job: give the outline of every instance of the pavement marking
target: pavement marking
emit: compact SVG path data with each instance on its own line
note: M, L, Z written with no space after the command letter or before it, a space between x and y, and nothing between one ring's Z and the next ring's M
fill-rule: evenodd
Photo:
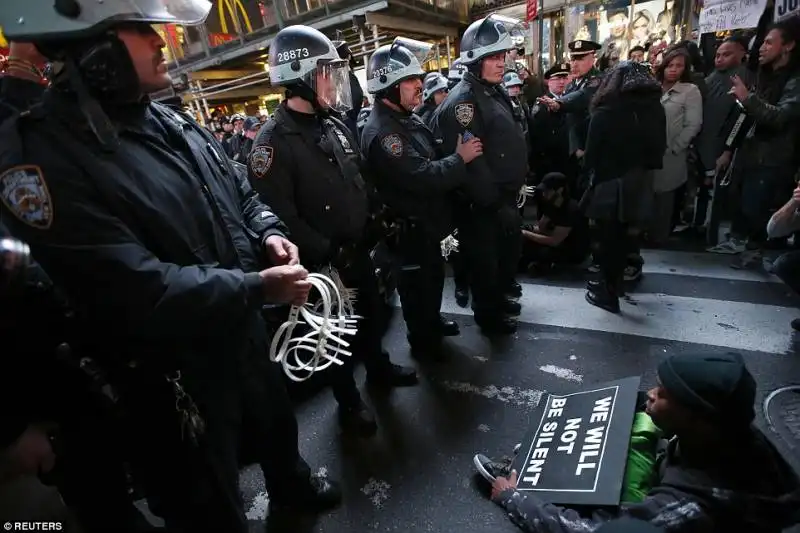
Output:
M544 392L544 391L532 389L525 389L509 386L499 387L495 385L479 386L464 382L445 381L441 383L445 388L452 391L482 396L488 398L515 405L532 408L537 406Z
M365 486L361 488L361 492L367 496L375 507L381 508L386 500L388 500L391 486L388 482L374 478L370 478Z
M269 504L269 499L266 491L261 491L254 497L250 506L246 513L246 518L253 521L266 520L268 514Z
M643 268L644 274L667 274L736 281L751 281L771 283L783 283L775 276L762 271L752 270L738 270L729 267L730 263L734 256L707 253L685 252L662 250L642 250L642 256L645 261Z
M622 314L616 315L590 305L585 300L585 289L522 283L524 293L520 299L522 310L519 321L526 323L639 336L777 354L787 353L792 347L792 331L789 324L799 313L794 308L651 293L631 293L629 299L621 300ZM471 316L471 309L461 309L454 301L452 278L447 278L443 296L442 313Z
M539 367L540 371L554 375L559 378L570 381L573 381L580 384L583 380L583 376L575 373L573 370L552 365L546 365Z
M488 425L484 424L480 424L477 429L482 432L486 433L491 431L490 427Z

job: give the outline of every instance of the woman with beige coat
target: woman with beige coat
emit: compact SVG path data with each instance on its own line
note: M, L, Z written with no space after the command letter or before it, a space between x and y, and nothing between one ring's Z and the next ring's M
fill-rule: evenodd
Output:
M667 145L663 160L663 168L655 172L654 183L655 200L649 233L649 240L655 244L663 244L671 233L676 191L688 180L688 170L687 155L690 144L702 127L702 97L698 88L690 82L691 71L689 54L682 48L675 48L667 53L656 71L656 76L662 86L662 95L661 100L666 116L666 133Z

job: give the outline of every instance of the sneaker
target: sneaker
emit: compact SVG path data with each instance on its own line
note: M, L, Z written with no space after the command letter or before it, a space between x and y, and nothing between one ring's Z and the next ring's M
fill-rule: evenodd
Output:
M495 461L482 454L476 454L473 459L473 463L479 474L490 483L494 483L497 477L510 477L511 469L513 459L509 457L504 457L498 461Z
M729 237L727 240L707 249L706 251L712 253L732 255L740 253L745 250L745 241L738 239Z

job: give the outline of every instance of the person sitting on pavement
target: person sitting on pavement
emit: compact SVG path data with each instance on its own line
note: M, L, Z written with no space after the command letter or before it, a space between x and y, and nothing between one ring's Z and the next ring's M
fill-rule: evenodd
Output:
M792 197L786 204L773 214L767 225L766 231L769 239L776 239L795 234L795 241L800 230L800 184L794 191ZM772 272L794 291L800 295L800 251L794 250L781 255L772 263ZM796 318L791 321L791 327L796 331L800 331L800 318Z
M551 172L544 176L540 184L536 186L537 214L538 220L536 224L523 226L523 247L520 264L520 269L534 275L548 274L556 266L581 264L589 254L590 242L588 221L583 215L576 200L570 197L566 176L559 172Z
M738 354L673 355L658 365L658 384L647 393L647 412L666 435L673 435L657 465L657 482L641 503L620 505L617 514L597 509L588 518L575 510L544 502L533 493L523 494L516 490L517 476L510 463L496 463L482 456L484 476L492 482L492 499L506 510L511 520L525 531L541 533L575 533L596 530L609 519L629 517L645 521L667 533L691 533L743 531L765 533L777 533L800 521L800 482L787 463L759 430L752 426L756 388L754 379Z

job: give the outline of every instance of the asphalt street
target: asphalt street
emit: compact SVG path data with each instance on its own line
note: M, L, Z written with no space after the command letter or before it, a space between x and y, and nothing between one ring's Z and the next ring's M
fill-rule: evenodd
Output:
M343 484L345 503L340 509L295 526L298 532L340 533L369 532L451 532L493 533L517 531L498 508L475 487L472 457L477 451L492 455L508 453L527 430L530 415L544 391L569 392L580 386L640 374L645 386L654 384L656 364L670 354L738 351L743 355L759 386L759 406L769 393L785 385L800 384L800 358L789 322L800 314L796 297L775 278L765 273L729 269L730 257L682 252L646 252L645 275L622 306L622 315L614 316L585 303L580 272L549 280L520 279L524 283L523 310L519 331L511 338L492 344L481 336L468 311L455 306L451 285L446 286L444 311L461 324L461 336L450 339L451 359L446 363L420 367L421 385L383 395L364 389L364 396L377 413L381 428L376 438L358 441L342 437L337 424L335 402L327 389L298 404L302 451L314 469L324 469ZM269 502L258 467L252 467L242 472L242 485L252 532L264 531ZM404 326L399 314L385 344L395 361L410 364ZM799 459L794 443L769 430L760 407L758 422L794 461Z

